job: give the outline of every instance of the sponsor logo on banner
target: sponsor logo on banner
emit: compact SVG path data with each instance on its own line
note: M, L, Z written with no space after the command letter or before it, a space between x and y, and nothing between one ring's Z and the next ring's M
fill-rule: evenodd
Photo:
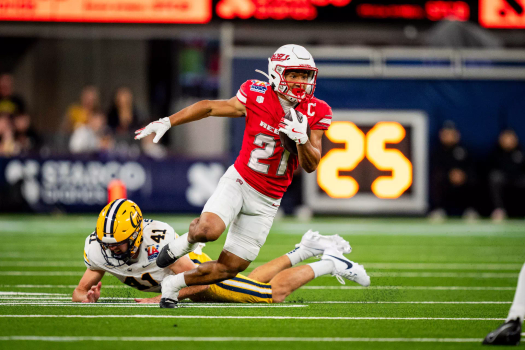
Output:
M51 205L59 204L70 205L102 205L107 204L107 184L114 179L120 179L125 185L128 191L135 191L141 189L146 182L146 171L142 164L132 161L123 163L115 161L104 163L97 161L48 160L41 162L34 160L24 160L14 159L9 161L5 169L5 178L8 184L12 185L22 180L22 195L29 204L35 204L41 202Z

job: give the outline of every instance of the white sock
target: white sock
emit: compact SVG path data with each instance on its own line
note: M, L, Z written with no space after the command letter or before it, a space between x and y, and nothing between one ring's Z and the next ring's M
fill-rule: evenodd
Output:
M512 305L511 307L506 321L515 320L513 319L519 318L522 324L525 316L525 264L524 264L519 275L517 287Z
M179 258L191 252L197 248L199 244L199 242L195 243L192 244L188 242L188 233L185 233L185 234L181 236L173 241L169 243L169 250L174 254L176 258Z
M304 247L299 247L286 254L290 260L292 266L293 266L305 260L314 256L315 254L314 252L308 249L302 248Z
M172 275L165 277L161 283L162 298L168 298L176 300L178 299L178 293L182 288L187 287L184 276L184 273L180 273L176 275Z
M312 269L314 272L315 278L325 275L329 274L333 271L334 265L333 261L327 260L322 260L320 261L308 264Z

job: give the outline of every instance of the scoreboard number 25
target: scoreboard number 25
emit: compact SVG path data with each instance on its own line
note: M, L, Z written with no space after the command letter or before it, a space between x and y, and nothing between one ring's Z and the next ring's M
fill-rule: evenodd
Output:
M398 198L412 185L412 163L398 149L386 149L386 143L398 143L405 138L406 132L404 127L397 122L379 122L366 134L351 121L337 121L332 124L325 134L328 139L335 143L345 143L345 149L331 149L321 160L317 170L319 186L332 198L351 198L359 191L359 183L351 176L341 176L339 171L352 171L366 157L378 170L391 171L392 176L381 176L374 180L371 187L372 192L379 198Z
M321 158L317 171L303 176L303 195L305 202L314 212L325 213L355 213L366 214L385 213L424 214L428 205L427 191L428 137L427 115L423 111L413 110L350 110L334 109L332 124L325 133Z

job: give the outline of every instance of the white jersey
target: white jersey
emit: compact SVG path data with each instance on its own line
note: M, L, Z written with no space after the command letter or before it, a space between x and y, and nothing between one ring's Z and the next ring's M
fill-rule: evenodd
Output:
M175 274L168 267L163 269L158 267L155 261L161 249L167 244L178 237L172 227L165 223L159 221L144 219L143 224L143 240L140 246L138 258L134 260L132 264L124 264L118 267L109 265L106 261L102 253L101 246L97 240L95 232L86 238L84 252L84 261L88 269L92 270L107 271L116 277L122 282L132 287L142 291L151 292L160 292L160 283L166 276ZM108 251L111 263L118 265L119 261L112 258Z

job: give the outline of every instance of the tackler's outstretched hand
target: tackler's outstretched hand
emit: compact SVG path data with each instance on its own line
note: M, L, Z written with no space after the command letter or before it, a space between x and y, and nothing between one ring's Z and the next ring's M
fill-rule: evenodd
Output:
M279 132L282 132L288 136L292 140L301 145L305 144L309 140L307 133L308 122L306 117L299 112L297 112L291 107L290 112L291 120L283 117L279 125Z
M136 135L134 139L139 140L151 134L151 133L155 133L156 135L152 141L157 144L160 139L171 127L170 117L166 117L150 123L146 127L136 130L135 133Z
M102 282L98 282L98 284L91 287L86 296L86 299L81 302L83 303L96 303L100 297L101 283Z

